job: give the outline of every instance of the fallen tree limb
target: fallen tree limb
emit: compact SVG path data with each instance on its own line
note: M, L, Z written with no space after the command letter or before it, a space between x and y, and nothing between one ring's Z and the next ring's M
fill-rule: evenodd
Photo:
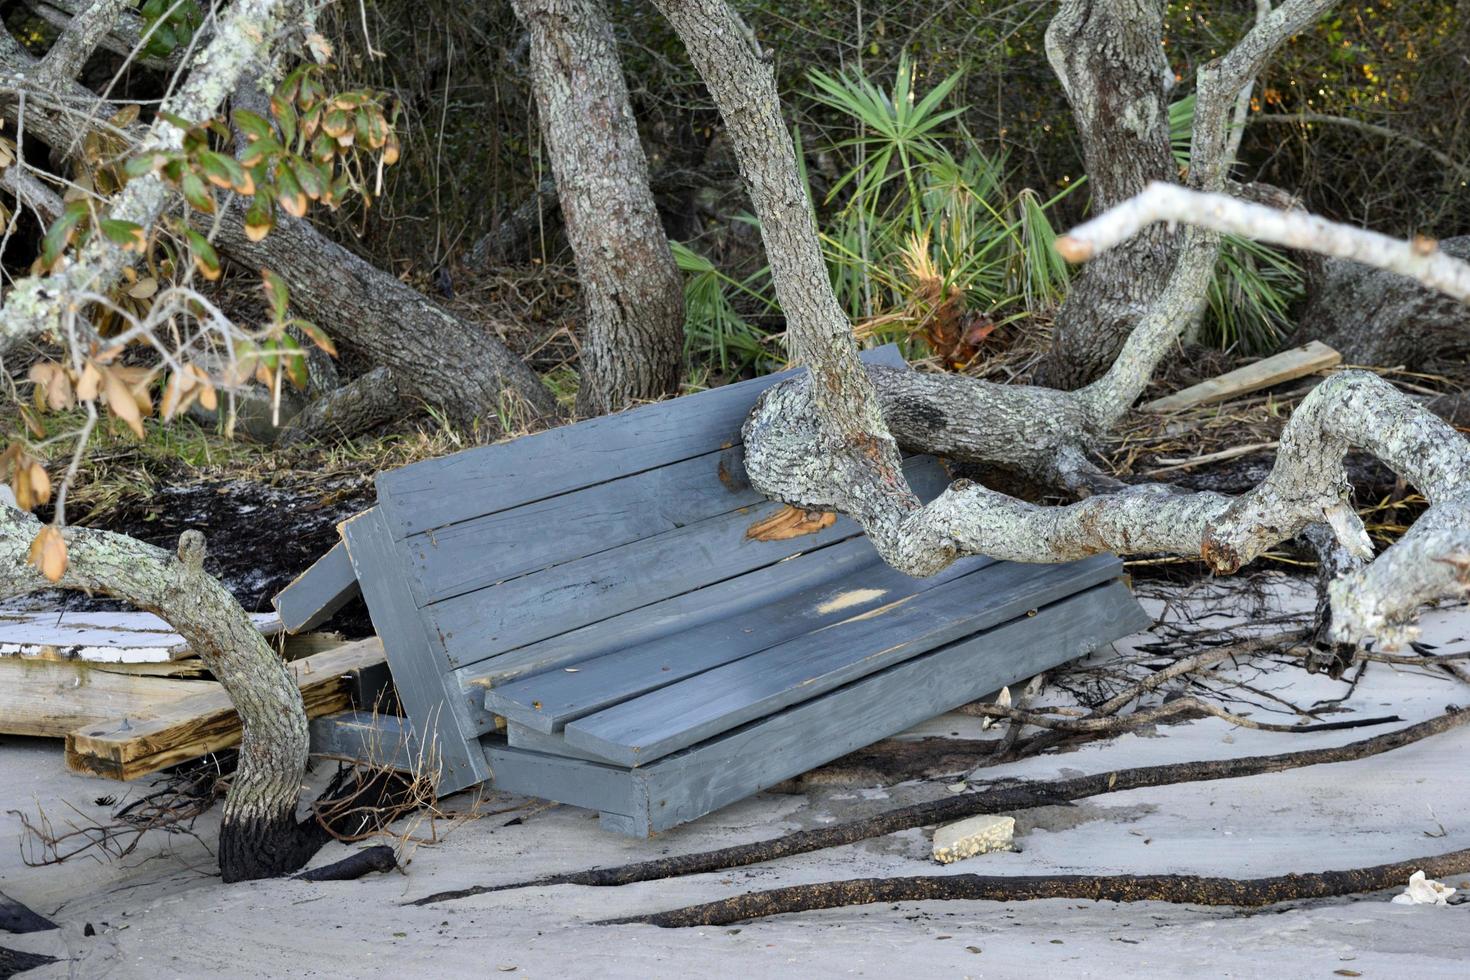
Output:
M665 928L720 925L785 913L885 902L943 900L1022 901L1058 898L1121 902L1158 901L1193 905L1258 907L1287 902L1377 891L1403 885L1416 870L1436 878L1470 872L1470 848L1457 851L1371 867L1311 873L1292 873L1267 878L1243 879L1186 875L1038 876L950 875L860 879L801 885L750 893L714 902L645 915L603 920L600 925L649 924Z
M46 931L58 928L55 923L35 912L27 906L0 892L0 930L17 934Z
M396 869L398 865L393 848L386 845L376 845L352 854L334 863L305 871L295 876L297 880L317 882L355 880L373 872L386 872Z
M847 844L908 829L985 814L1006 813L1127 790L1183 783L1239 778L1314 765L1357 760L1378 755L1470 722L1470 711L1452 707L1443 715L1405 728L1341 746L1273 755L1129 768L1054 781L958 795L890 810L867 818L799 832L770 840L626 865L546 876L528 881L439 892L410 903L423 905L509 889L567 884L606 887L745 866Z

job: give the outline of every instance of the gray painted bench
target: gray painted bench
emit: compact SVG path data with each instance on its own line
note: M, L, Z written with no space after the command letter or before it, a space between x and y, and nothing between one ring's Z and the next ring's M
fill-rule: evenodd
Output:
M606 828L641 837L685 822L1142 628L1149 622L1120 579L1121 566L1111 555L1045 567L970 558L929 579L913 580L885 566L855 524L844 517L794 537L772 539L751 530L783 509L752 491L744 474L738 430L759 393L782 376L745 382L385 472L377 479L378 505L342 525L343 542L277 598L288 629L318 622L360 588L385 647L406 720L342 718L316 723L316 739L336 751L408 729L408 754L433 748L442 794L491 780L496 788L595 809ZM939 460L915 456L904 465L917 492L932 498L950 481ZM867 354L868 360L900 366L892 347Z

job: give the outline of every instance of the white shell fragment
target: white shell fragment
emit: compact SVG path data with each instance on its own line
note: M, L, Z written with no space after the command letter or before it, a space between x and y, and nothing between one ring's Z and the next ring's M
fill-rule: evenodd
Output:
M1010 849L1014 835L1015 820L1011 817L990 815L982 815L946 825L937 829L933 839L933 856L936 861L947 864L958 860L993 851Z
M1428 879L1422 871L1416 871L1410 878L1407 888L1402 894L1393 897L1391 901L1396 904L1419 905L1434 905L1443 906L1447 904L1447 899L1456 892L1456 889L1436 880Z

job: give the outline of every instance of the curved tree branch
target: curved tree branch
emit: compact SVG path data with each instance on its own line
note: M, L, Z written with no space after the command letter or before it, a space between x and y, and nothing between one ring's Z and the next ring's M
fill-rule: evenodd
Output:
M0 501L0 598L57 587L109 595L160 616L189 643L224 687L244 723L238 767L224 805L219 858L225 881L281 875L300 867L321 842L306 842L297 829L295 813L308 752L307 720L300 695L285 666L224 587L203 569L204 537L195 530L181 535L177 556L120 534L76 527L61 529L68 560L60 581L51 583L28 561L27 548L43 527L36 518Z

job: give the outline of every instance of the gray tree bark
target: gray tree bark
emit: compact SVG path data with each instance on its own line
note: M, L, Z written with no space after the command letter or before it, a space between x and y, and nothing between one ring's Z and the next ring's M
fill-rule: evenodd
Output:
M321 843L309 841L298 831L295 813L308 754L307 718L298 690L280 657L275 654L229 592L203 569L205 538L195 530L181 536L177 556L126 536L98 530L71 527L61 530L69 561L61 581L50 583L28 560L29 545L43 526L35 518L0 500L0 597L6 598L56 587L113 596L159 616L190 643L225 689L244 723L238 766L224 805L219 851L220 868L226 882L281 875L300 868Z
M1066 0L1046 30L1046 53L1069 100L1082 145L1093 206L1099 212L1141 192L1150 182L1175 180L1177 169L1170 147L1166 84L1172 78L1163 47L1163 3L1159 0ZM1070 390L1095 379L1112 363L1131 329L1162 290L1174 261L1177 236L1162 226L1157 226L1084 267L1073 281L1056 318L1051 349L1038 370L1039 383Z
M1371 268L1349 260L1333 259L1326 261L1299 320L1298 338L1318 339L1337 349L1348 363L1406 367L1430 371L1449 366L1462 366L1470 352L1470 306L1397 273ZM1470 261L1470 236L1440 241L1440 251Z
M610 25L601 0L513 0L516 13L529 30L532 72L540 122L556 180L561 210L576 263L586 310L578 407L582 415L600 414L666 395L676 387L682 359L684 309L681 280L655 208L646 161L629 100Z

